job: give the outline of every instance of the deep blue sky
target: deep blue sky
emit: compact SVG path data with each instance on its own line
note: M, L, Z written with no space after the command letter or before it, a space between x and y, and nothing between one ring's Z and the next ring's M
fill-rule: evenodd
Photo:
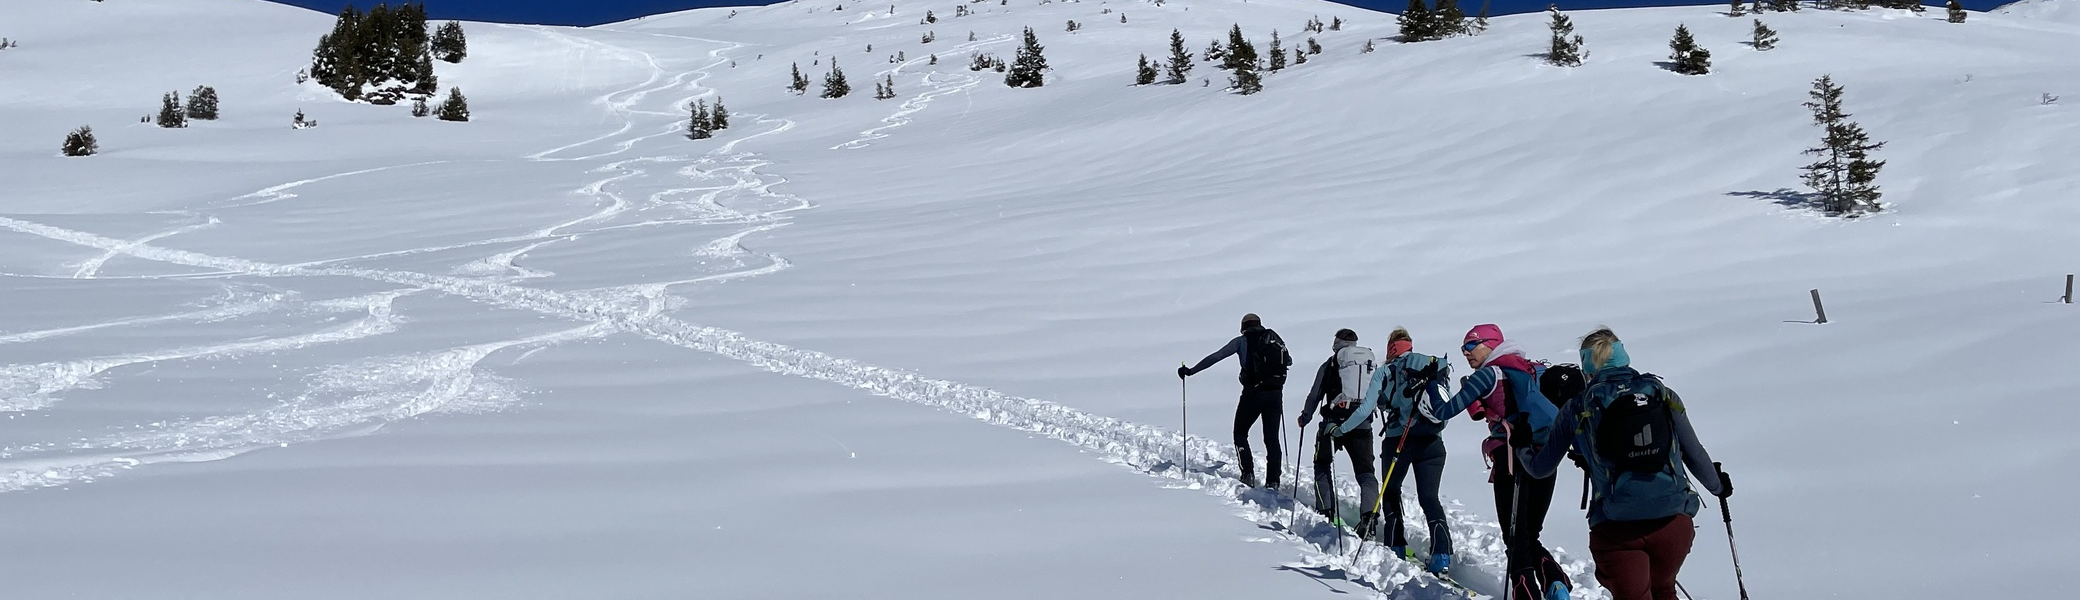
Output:
M693 8L753 4L757 0L424 0L432 18L517 23L571 25L592 25ZM1563 0L1558 3L1567 10L1622 7L1710 4L1707 0ZM1552 0L1493 0L1492 11L1497 15L1543 10ZM345 0L271 0L335 13L350 2ZM1337 0L1343 3L1377 10L1396 11L1407 6L1407 0ZM1986 10L2011 0L1962 0L1969 9ZM1481 0L1460 0L1468 12L1477 11ZM364 8L375 4L375 0L363 0L353 3ZM1936 0L1922 0L1929 4L1940 3Z

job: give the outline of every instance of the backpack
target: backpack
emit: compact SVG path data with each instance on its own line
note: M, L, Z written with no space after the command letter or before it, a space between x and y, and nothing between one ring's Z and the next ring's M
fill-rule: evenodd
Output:
M1544 396L1539 388L1539 379L1547 367L1544 363L1532 363L1532 372L1499 367L1504 379L1497 384L1504 389L1507 409L1515 412L1506 412L1512 427L1527 426L1531 428L1532 446L1543 446L1548 440L1551 427L1558 415L1559 406Z
M1258 327L1245 332L1241 358L1240 381L1247 389L1281 389L1286 382L1287 371L1291 364L1291 358L1282 339L1271 329Z
M1670 404L1664 385L1653 375L1615 378L1592 385L1584 397L1585 432L1592 446L1590 456L1603 473L1595 479L1599 510L1605 519L1622 521L1656 519L1683 513L1694 514L1700 503L1683 471L1673 429L1673 412L1681 409Z
M1635 473L1654 473L1672 466L1672 420L1665 394L1655 378L1646 376L1618 389L1613 397L1601 406L1598 427L1594 433L1597 452L1616 472Z
M1450 363L1433 356L1410 352L1395 359L1377 371L1378 384L1373 392L1378 395L1375 402L1381 417L1381 426L1385 436L1392 437L1403 435L1410 418L1416 412L1416 404L1426 391L1441 396L1450 379ZM1428 379L1422 378L1422 371L1434 364L1436 369Z

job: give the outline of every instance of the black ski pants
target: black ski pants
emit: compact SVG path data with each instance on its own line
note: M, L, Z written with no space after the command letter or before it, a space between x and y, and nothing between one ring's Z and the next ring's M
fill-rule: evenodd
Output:
M1513 600L1530 600L1542 598L1552 583L1559 582L1571 590L1572 586L1565 573L1539 540L1554 491L1556 478L1549 477L1541 479L1530 477L1512 457L1509 446L1503 445L1491 452L1491 473L1497 509L1506 545L1509 597Z
M1390 546L1408 546L1401 489L1404 480L1412 471L1415 477L1418 498L1430 536L1430 551L1432 555L1454 553L1444 508L1439 498L1440 483L1447 456L1445 445L1439 436L1432 435L1415 435L1403 440L1400 436L1383 440L1382 460L1393 472L1389 472L1384 497L1384 522L1388 532L1384 538ZM1400 446L1397 463L1396 446Z
M1316 507L1323 515L1335 516L1338 504L1333 487L1332 469L1336 450L1342 450L1348 454L1354 477L1360 489L1360 514L1368 514L1373 510L1378 482L1373 460L1374 432L1368 427L1363 427L1338 437L1325 427L1319 430L1313 464L1316 489Z
M1245 479L1254 479L1254 462L1248 437L1249 431L1258 421L1262 421L1262 435L1266 450L1266 487L1276 487L1280 479L1280 465L1283 458L1279 435L1282 424L1282 389L1245 389L1240 396L1233 426L1233 442L1237 448L1240 470Z

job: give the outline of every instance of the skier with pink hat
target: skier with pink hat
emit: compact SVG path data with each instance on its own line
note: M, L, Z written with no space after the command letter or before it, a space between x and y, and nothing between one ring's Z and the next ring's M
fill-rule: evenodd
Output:
M1507 548L1507 597L1517 600L1568 600L1572 586L1564 572L1538 539L1555 489L1553 477L1535 478L1516 461L1514 449L1534 449L1544 444L1557 414L1557 407L1541 394L1538 383L1540 366L1528 359L1517 345L1505 339L1498 325L1484 324L1472 328L1464 338L1461 351L1473 373L1461 379L1461 389L1448 399L1434 397L1417 408L1433 422L1442 422L1464 411L1477 420L1487 420L1491 434L1483 443L1483 453L1489 457L1491 482Z

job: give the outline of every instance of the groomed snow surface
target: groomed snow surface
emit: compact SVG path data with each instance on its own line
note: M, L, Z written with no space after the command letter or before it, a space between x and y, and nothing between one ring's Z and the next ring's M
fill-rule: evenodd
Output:
M1227 365L1189 381L1191 471L1181 469L1177 364L1220 346L1244 312L1258 312L1297 349L1287 419L1336 328L1353 327L1375 348L1396 324L1412 329L1420 352L1450 356L1468 326L1495 321L1539 358L1566 361L1578 336L1603 323L1625 336L1637 364L1683 392L1703 441L1738 480L1732 509L1754 598L2072 598L2075 478L2080 309L2054 301L2077 263L2080 33L2069 0L2041 0L1949 25L1939 11L1765 14L1784 41L1766 54L1742 45L1752 24L1707 7L1574 12L1591 57L1575 70L1542 66L1543 15L1503 16L1482 36L1396 45L1393 16L1310 0L987 3L956 19L954 2L797 3L678 13L588 29L469 24L470 58L438 73L472 100L469 124L410 118L405 108L351 104L294 77L332 17L255 0L0 1L0 34L23 43L0 54L0 468L0 574L10 598L1460 598L1460 594L1372 547L1356 553L1282 495L1238 488L1227 434L1236 389ZM1849 221L1797 208L1799 152L1819 138L1800 102L1823 73L1845 85L1853 118L1883 142L1885 213ZM1130 87L1136 54L1162 59L1173 27L1196 53L1236 22L1263 48L1276 28L1290 50L1312 16L1348 24L1315 36L1326 50L1242 98L1202 61L1186 86ZM1445 486L1466 585L1494 595L1502 556L1474 422L1452 423ZM1597 597L1573 472L1563 472L1545 531L1587 599ZM1700 599L1738 597L1716 505L1706 511L1682 582ZM1044 88L1017 91L965 66L975 50L1009 59L1025 26L1038 30L1053 69ZM225 118L177 131L140 123L163 92L217 88ZM1656 67L1678 22L1713 52L1713 74L1687 78ZM715 140L684 139L685 105L720 95L737 115ZM835 59L859 92L834 101L784 91L790 63L818 82ZM56 156L62 136L93 124L103 152L89 159ZM875 102L864 89L892 74L899 99ZM1831 323L1811 325L1810 288L1822 289ZM321 126L288 128L298 108Z

